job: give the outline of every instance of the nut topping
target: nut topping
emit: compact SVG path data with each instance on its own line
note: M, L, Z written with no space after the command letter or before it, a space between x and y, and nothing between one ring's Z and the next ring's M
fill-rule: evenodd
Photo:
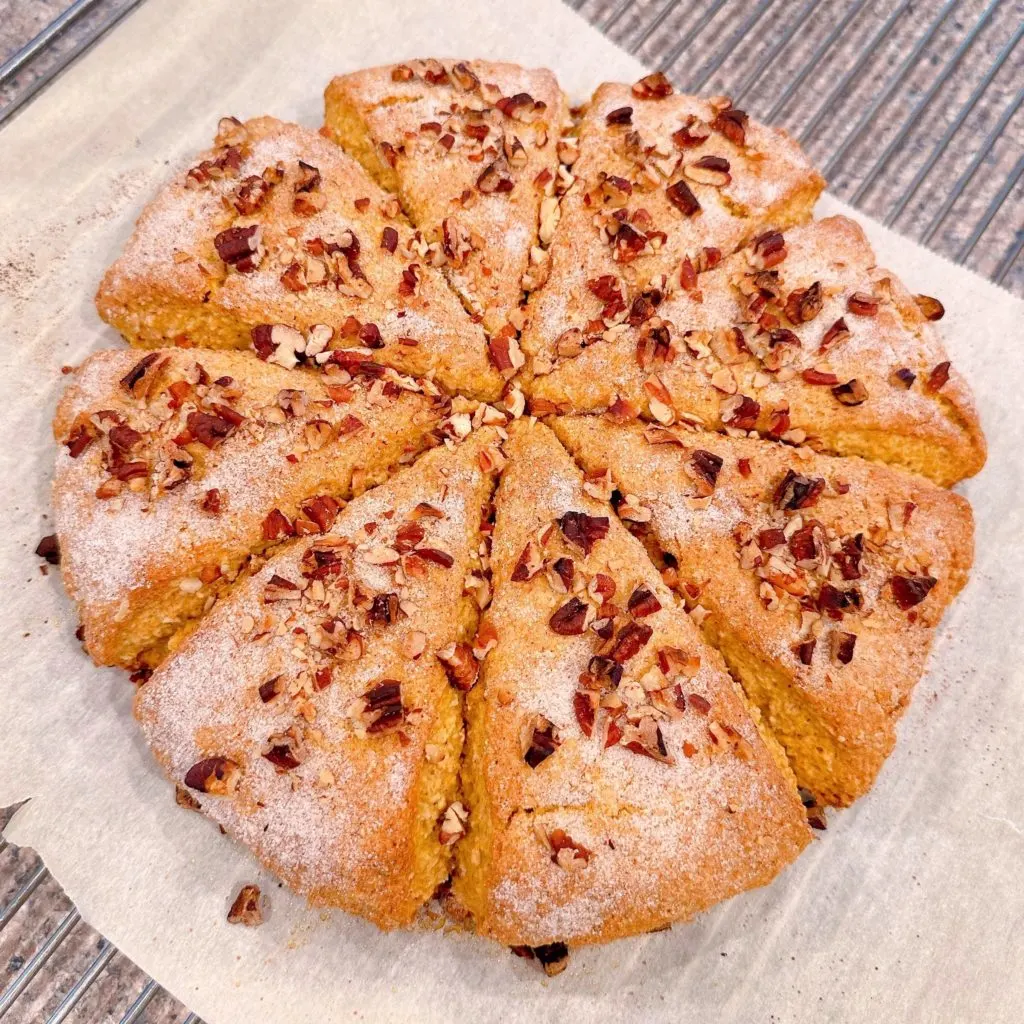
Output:
M568 542L582 549L588 556L597 542L607 535L610 524L607 516L591 516L585 513L569 511L559 518L558 523L563 535Z
M526 762L531 768L535 768L553 754L562 742L551 722L543 716L537 715L527 727L526 731L525 746L523 755Z
M656 71L642 78L632 85L632 94L640 99L659 99L672 95L674 91L672 85L662 72Z
M938 581L933 576L908 576L896 575L891 578L890 583L894 599L900 610L905 611L921 603Z
M944 307L940 301L927 295L920 294L914 296L915 301L922 315L929 321L937 321L943 318L945 311Z
M245 884L240 890L228 912L227 919L229 923L255 927L263 923L263 914L260 888L253 884Z
M250 273L257 269L262 259L261 230L260 225L250 225L246 227L233 227L220 232L214 237L214 244L218 254L223 261L240 273Z
M863 383L858 379L854 378L831 389L834 396L841 404L848 406L858 406L868 399L868 393Z
M667 187L666 194L669 201L687 217L691 217L700 211L701 205L685 181L680 180Z
M582 635L585 630L589 606L577 597L573 597L568 602L557 609L549 619L549 627L556 633L563 636Z
M241 770L238 764L225 757L216 756L204 759L193 765L185 775L184 782L188 788L214 796L223 796L233 794L241 777Z
M436 657L443 665L450 685L463 692L468 692L476 682L479 670L479 664L470 645L463 642L454 642L436 653Z

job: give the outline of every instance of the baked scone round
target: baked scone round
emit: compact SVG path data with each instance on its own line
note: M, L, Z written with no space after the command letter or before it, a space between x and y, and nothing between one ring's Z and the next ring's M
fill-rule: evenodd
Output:
M183 806L203 811L297 892L391 928L409 925L433 896L451 918L559 971L568 948L663 928L777 876L825 825L825 808L846 806L869 790L890 751L943 612L966 582L974 550L970 505L945 488L982 468L986 446L968 386L952 367L933 324L942 306L912 294L877 262L860 228L846 218L810 219L824 182L786 133L758 124L726 99L679 96L660 72L631 85L606 84L572 113L552 72L478 60L426 59L348 73L328 84L321 132L267 118L221 120L215 142L156 195L98 290L97 309L134 347L98 352L77 369L57 410L54 504L67 587L81 614L80 638L95 662L134 670L137 720Z

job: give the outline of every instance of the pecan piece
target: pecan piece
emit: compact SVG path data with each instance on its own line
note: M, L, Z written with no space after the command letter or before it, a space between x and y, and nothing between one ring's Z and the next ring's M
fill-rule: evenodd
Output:
M910 576L896 575L891 578L890 583L895 601L900 610L906 611L922 602L937 582L936 578L929 576Z
M789 468L777 487L774 496L774 504L779 508L785 510L795 510L807 508L813 506L823 491L825 486L824 478L810 478L797 473Z
M202 760L194 764L185 775L184 782L187 787L194 790L216 796L230 795L234 792L241 777L241 769L237 763L225 757L213 756Z
M823 295L820 282L815 282L806 289L797 289L790 293L784 307L785 314L792 323L799 324L811 321L820 313L823 303Z
M228 912L227 919L229 923L254 927L263 923L263 916L261 894L259 887L253 884L245 884L240 890Z
M700 211L701 205L685 181L680 180L666 188L666 195L669 201L687 217L691 217Z
M261 230L259 225L250 225L245 227L232 227L218 233L214 239L214 245L221 259L240 273L249 273L257 269L262 259L261 238Z
M632 622L620 629L609 656L614 661L620 665L632 658L647 644L653 633L652 628L645 624Z
M847 665L852 661L857 638L856 634L838 631L832 634L832 657L834 662L841 665Z
M56 534L43 537L40 541L35 550L35 554L39 557L45 560L48 564L56 566L60 564L60 551Z
M627 609L634 618L642 618L660 611L662 606L659 600L648 587L641 585L634 590L627 602Z
M662 71L657 71L643 77L633 85L631 90L633 95L640 99L660 99L673 94L673 87Z
M362 715L366 723L367 733L372 735L384 733L397 727L405 719L405 710L401 697L401 683L395 680L385 679L362 695L363 707Z
M479 670L479 664L474 656L472 647L468 644L463 642L455 642L436 652L436 656L443 666L450 684L457 689L463 692L468 692L476 682Z
M562 533L567 541L582 549L585 554L589 555L597 541L602 540L608 533L610 524L608 516L593 516L580 512L571 511L565 513L557 520Z
M859 379L855 378L831 388L832 393L839 402L847 406L857 406L866 401L868 397L867 389Z
M573 597L568 602L557 609L549 619L549 626L555 633L565 636L580 635L584 633L588 609L588 605L577 597Z
M531 768L535 768L553 754L560 744L561 740L551 722L543 716L537 715L527 728L525 747L523 754L524 759Z
M915 301L923 316L930 321L937 321L943 318L945 311L944 307L940 301L927 295L920 294L914 296Z

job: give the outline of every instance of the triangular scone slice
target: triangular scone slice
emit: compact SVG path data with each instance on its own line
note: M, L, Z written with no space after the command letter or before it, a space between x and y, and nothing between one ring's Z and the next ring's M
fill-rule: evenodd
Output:
M561 201L561 216L549 250L550 270L546 285L530 297L521 344L541 372L557 359L572 356L594 331L596 321L613 317L620 300L628 308L644 290L665 289L669 282L692 277L770 227L781 228L807 220L824 182L786 132L758 124L726 102L673 94L661 75L634 85L604 84L597 89L579 127L579 155L571 167L576 181Z
M532 384L532 401L540 410L591 411L613 408L620 419L639 414L666 425L681 420L709 428L751 431L833 452L897 463L947 486L978 471L986 459L986 445L968 385L951 366L940 338L910 294L890 272L876 266L874 254L859 225L843 217L832 217L778 234L768 270L756 244L700 277L698 294L680 291L635 316L636 326L625 323Z
M493 488L492 469L500 463L497 433L485 428L454 450L437 448L385 484L351 501L325 536L293 541L219 603L182 647L140 690L134 707L148 742L187 804L189 797L285 882L314 903L341 907L386 928L407 924L449 873L452 844L465 817L455 798L463 731L458 692L447 680L453 645L465 652L475 632L478 611L471 580L484 585L481 530Z
M617 488L625 497L619 514L650 530L659 547L671 556L681 592L700 609L697 616L790 758L798 780L822 804L847 805L868 790L895 742L895 725L924 669L936 625L966 581L973 557L973 519L968 501L917 476L854 458L839 459L768 442L635 424L616 426L594 417L556 419L555 430L585 468L592 487Z
M539 235L542 202L549 197L545 212L553 214L557 201L553 197L558 166L557 147L561 128L568 115L565 99L553 74L545 69L527 69L511 63L430 59L368 69L335 78L325 92L325 124L332 138L360 160L381 185L399 195L404 207L430 247L427 262L443 267L468 308L480 316L491 335L499 333L519 305L523 290L531 286L531 250L540 260Z
M341 500L385 479L389 468L434 443L446 409L414 380L388 370L382 378L353 378L345 371L289 370L259 361L252 353L169 349L146 354L128 349L96 353L79 368L57 409L53 430L59 444L53 494L65 585L79 606L86 648L97 663L138 667L155 663L164 654L168 640L188 620L200 614L237 573L252 553L294 534L318 533L330 526Z
M765 742L739 690L646 555L605 503L585 494L582 475L547 426L522 420L512 426L506 448L508 462L498 491L491 561L494 595L476 647L493 646L468 701L469 734L462 786L469 802L468 836L458 846L454 895L471 911L481 932L507 944L589 943L650 930L684 919L740 891L766 883L797 855L809 838L803 809L782 752Z
M472 322L440 273L430 266L417 236L403 216L397 199L380 189L353 158L314 131L263 116L242 124L231 118L222 119L213 149L201 155L190 169L176 176L143 212L122 256L108 269L96 298L100 315L136 346L155 347L181 341L216 348L250 348L255 326L283 324L305 332L321 327L300 357L325 362L328 348L363 349L363 357L421 376L434 376L445 388L491 400L500 392L502 379L490 362L483 328Z

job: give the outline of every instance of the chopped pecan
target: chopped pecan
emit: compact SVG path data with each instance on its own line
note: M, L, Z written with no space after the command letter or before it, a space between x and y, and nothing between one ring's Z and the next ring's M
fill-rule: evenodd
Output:
M121 386L130 393L135 393L136 386L143 378L149 369L157 362L160 357L160 352L151 352L140 360L120 381Z
M646 624L631 622L620 629L617 635L609 656L618 664L622 664L636 655L649 641L653 633L652 628Z
M900 610L906 611L922 602L937 583L937 579L931 576L912 576L896 575L891 578L890 583L894 599Z
M831 652L833 660L836 664L847 665L852 661L857 638L856 634L845 632L837 631L832 634L832 648Z
M260 888L253 884L245 884L240 890L228 912L227 919L229 923L255 927L263 923L263 916L261 894Z
M832 393L839 402L847 406L857 406L866 401L869 396L866 387L859 379L854 378L832 388Z
M697 198L686 183L681 179L666 188L666 195L671 204L681 211L686 217L691 217L700 211L701 206Z
M527 544L518 559L511 576L511 582L526 582L533 578L543 568L543 556L539 546L532 538Z
M733 395L723 401L721 407L721 417L724 424L729 427L741 430L755 430L760 412L760 404L749 396L741 395Z
M362 716L366 724L367 733L372 735L384 733L397 727L404 721L406 713L401 696L401 683L395 680L385 679L362 695Z
M695 182L719 188L726 186L731 182L730 165L729 161L725 158L713 155L707 155L684 167L683 174L689 179Z
M257 269L262 259L261 230L259 225L251 225L244 227L234 227L226 229L215 236L214 244L220 258L240 273L249 273Z
M774 503L778 508L786 510L795 510L807 508L813 506L823 491L825 486L824 478L810 478L797 473L789 468L783 478L778 485L774 494Z
M785 314L793 324L799 324L811 321L820 313L823 303L823 294L820 282L815 282L807 288L794 290L788 297L784 307Z
M627 603L627 609L634 618L642 618L660 611L662 606L659 600L647 586L639 585L630 596Z
M582 549L585 554L589 555L597 541L602 540L608 533L610 522L608 516L593 516L580 512L571 511L565 513L557 520L563 535L567 541Z
M215 796L229 795L234 792L241 777L241 769L237 763L225 757L213 756L202 760L194 764L185 775L184 782L188 788Z
M473 649L469 644L462 642L453 642L443 649L436 652L436 657L443 665L450 685L463 692L468 692L476 682L479 670L479 664L473 653Z
M672 95L674 90L670 82L662 72L657 71L643 77L632 85L632 94L640 99L659 99Z
M49 565L60 565L60 551L56 534L43 537L40 541L35 550L35 554L39 557L45 560Z
M937 392L946 384L949 378L951 365L949 361L944 361L936 365L930 373L925 385L926 390L930 392Z
M823 354L828 351L831 347L847 340L852 335L844 318L839 318L830 326L823 336L818 349L819 354Z
M573 597L568 602L557 609L549 619L549 627L556 633L564 636L581 635L585 630L588 605L577 597Z
M848 296L847 305L848 312L858 316L871 317L877 315L879 305L879 301L877 297L871 294L857 291Z
M554 753L561 742L552 722L538 714L527 727L525 747L523 754L524 759L531 768L535 768Z
M927 295L920 294L914 296L915 301L922 315L929 321L937 321L943 318L945 311L944 307L940 301Z

